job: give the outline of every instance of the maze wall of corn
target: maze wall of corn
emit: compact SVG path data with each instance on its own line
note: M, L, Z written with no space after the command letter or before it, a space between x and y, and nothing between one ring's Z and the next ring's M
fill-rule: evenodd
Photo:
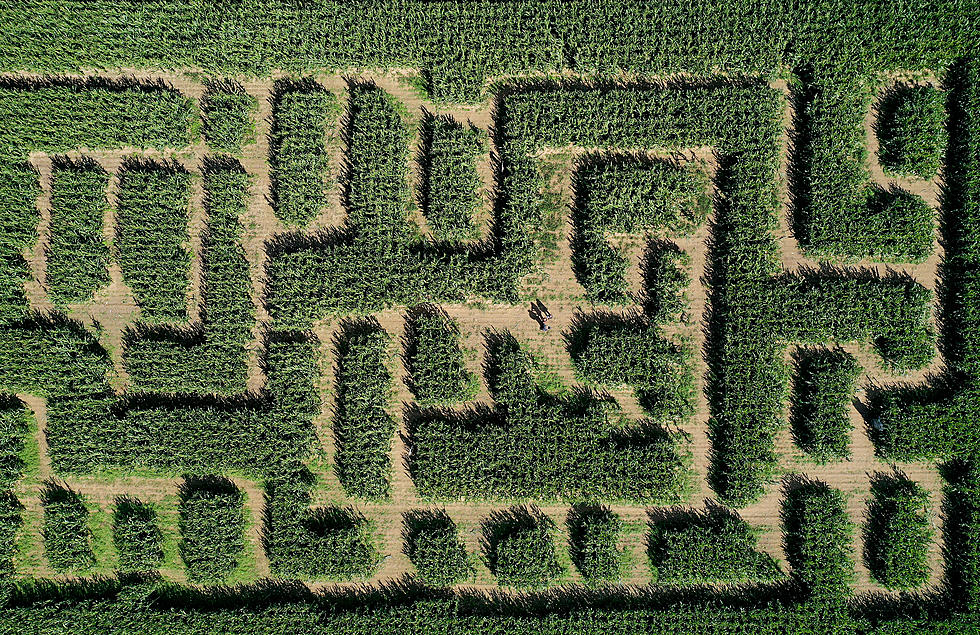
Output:
M748 633L947 634L980 632L980 5L975 0L766 2L422 1L11 0L0 7L0 633Z

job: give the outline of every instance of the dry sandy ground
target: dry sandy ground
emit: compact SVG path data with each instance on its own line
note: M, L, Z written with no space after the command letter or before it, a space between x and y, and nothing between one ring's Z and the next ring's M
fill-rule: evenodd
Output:
M550 332L540 332L524 307L477 302L443 307L460 323L473 372L479 374L482 355L482 332L488 328L508 329L533 350L569 386L576 381L562 335L578 309L588 309L570 267L569 226L566 218L560 229L558 256L527 287L546 303L554 316ZM333 358L329 343L337 321L325 320L314 329L323 344L321 391L324 407L316 422L323 450L313 464L319 481L314 493L315 504L352 503L377 523L385 559L375 579L393 579L413 569L401 550L401 513L423 505L403 465L404 441L396 434L391 455L394 468L392 502L384 504L348 500L329 466L332 453ZM244 243L251 267L254 300L258 318L249 363L251 389L261 388L258 336L269 317L260 303L264 288L263 243L282 229L269 203L268 136L273 78L259 81L242 80L246 90L258 100L256 142L246 146L240 161L253 180ZM176 479L116 475L68 479L69 484L84 494L93 510L95 542L109 544L111 506L116 495L127 494L158 503L167 538L164 576L176 580L185 580L176 552ZM858 411L853 408L852 460L820 467L807 462L794 445L785 427L776 441L785 471L819 478L849 495L849 513L858 528L863 522L870 475L889 467L876 460ZM112 267L112 283L90 303L73 309L71 314L89 323L95 318L103 327L100 339L112 354L119 377L115 385L123 392L127 381L121 366L121 333L139 314L117 266ZM37 496L41 480L52 475L44 441L45 408L43 399L23 395L37 418L40 471L22 480L19 489L27 509L19 571L29 575L53 575L45 562L40 537L41 512ZM485 130L492 124L490 106L449 108L426 101L405 81L409 70L360 70L352 75L372 80L403 103L416 121L423 107L433 113L446 113ZM702 324L707 302L703 280L708 232L706 224L692 236L674 241L691 256L690 318L670 329L671 337L689 337L699 351L704 347ZM44 249L50 222L50 157L33 153L32 160L41 174L43 191L37 203L41 213L38 244L29 254L35 278L27 284L30 301L40 311L52 308L44 291ZM695 507L713 494L705 483L710 449L707 433L707 405L703 395L705 365L698 356L699 409L684 429L689 435L700 490L690 501ZM762 500L741 510L742 516L761 530L760 546L783 563L780 522L781 487L775 482ZM260 546L262 492L256 483L235 478L247 495L250 553L236 579L246 580L269 575L269 565ZM651 578L644 552L646 509L640 505L613 507L628 524L622 545L633 553L633 565L626 582L642 584ZM780 183L783 205L777 237L785 269L817 265L803 256L789 229L786 167L791 117L787 107ZM938 535L942 484L934 465L915 464L899 466L931 492L932 522L938 534L931 548L932 584L939 583L941 565ZM397 417L412 398L404 384L398 344L404 329L404 311L395 308L376 315L392 337L391 364L397 392L390 411ZM342 224L344 217L336 179L343 152L338 121L326 143L333 155L328 183L329 201L309 229ZM471 553L479 553L480 522L491 511L504 505L460 501L446 505ZM196 319L200 293L200 234L204 221L199 177L188 210L193 261L189 303L191 319ZM865 372L862 384L919 381L938 368L938 360L926 371L897 378L884 372L868 346L844 345L859 358ZM939 181L899 181L885 177L877 163L871 113L866 121L872 176L882 184L898 183L937 205ZM566 207L571 206L570 162L583 148L542 151L540 161L557 162L561 166L550 188ZM131 75L147 79L162 78L192 99L199 100L204 89L199 75L156 74L132 70L108 75ZM114 203L120 163L133 152L129 150L89 153L112 175L107 196ZM179 161L193 174L200 175L199 164L208 149L201 144L175 152L141 152L148 156L165 156ZM934 288L941 251L937 241L933 256L921 265L898 267L929 288ZM478 163L485 203L481 218L489 219L491 179L489 152ZM628 246L633 265L629 281L638 292L641 239L614 237ZM540 507L555 520L563 543L567 537L564 520L568 505L551 503ZM860 530L854 539L859 589L881 589L872 583L861 562ZM343 75L320 75L316 78L343 102L346 94ZM689 148L684 151L711 173L715 162L710 148ZM632 418L642 415L630 390L611 391ZM478 564L474 587L493 586L493 579L484 566ZM413 159L418 137L414 135L406 173L413 185L418 176ZM107 547L98 571L111 572L113 551ZM111 240L113 220L111 209L106 218L106 238ZM786 93L785 82L774 82L772 86ZM484 386L476 400L490 399ZM884 270L882 265L858 263ZM416 214L424 232L424 218ZM579 579L572 569L569 580Z

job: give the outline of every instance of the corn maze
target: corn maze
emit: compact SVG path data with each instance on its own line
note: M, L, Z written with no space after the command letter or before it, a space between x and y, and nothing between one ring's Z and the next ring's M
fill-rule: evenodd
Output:
M12 2L0 13L0 632L60 632L953 633L980 632L980 94L980 8L967 0L917 5L824 1L810 7L570 2L189 3Z

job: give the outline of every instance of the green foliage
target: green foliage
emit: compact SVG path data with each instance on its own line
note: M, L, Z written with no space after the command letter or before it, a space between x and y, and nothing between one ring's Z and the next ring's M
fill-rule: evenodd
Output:
M684 291L689 285L691 281L688 271L691 258L672 243L664 241L655 241L650 243L646 252L643 265L645 295L644 312L653 323L666 323L674 320L688 307L688 300Z
M587 583L597 583L618 580L626 570L628 563L628 554L617 546L623 530L623 524L619 516L607 507L592 503L580 503L573 506L568 514L567 521L569 536L569 548L571 559L576 568Z
M479 390L478 378L465 368L463 352L461 347L459 326L446 312L433 305L423 305L410 311L406 317L403 357L408 376L408 387L421 405L448 404L471 400Z
M535 383L532 359L509 333L488 332L485 377L495 405L479 404L462 410L432 408L408 412L410 453L407 466L421 496L439 499L473 498L488 499L537 497L547 499L575 495L639 501L679 502L685 500L690 488L689 459L680 449L680 437L650 420L625 423L615 403L584 390L565 398L551 395Z
M890 590L915 588L927 582L929 578L928 548L932 535L929 519L929 494L903 474L890 475L878 473L872 477L872 498L868 505L864 530L864 561L875 580Z
M666 584L689 584L723 582L730 583L754 581L770 581L780 578L782 574L776 562L767 554L757 550L757 533L734 512L716 505L710 505L705 512L675 508L651 512L647 549L655 581Z
M316 345L304 337L287 337L276 335L267 339L264 365L267 376L267 390L261 395L222 399L190 395L174 396L147 395L118 398L110 392L48 398L47 442L53 465L59 473L85 473L108 468L148 468L169 474L232 470L260 477L286 464L307 459L315 437L311 421L319 410L319 398L315 383L318 374Z
M26 466L23 455L25 448L25 442L30 430L30 413L20 400L9 396L5 396L0 399L0 489L5 489L13 485L20 477Z
M390 337L375 320L344 322L335 338L334 344L336 357L336 397L333 428L336 450L334 457L336 474L348 495L372 499L385 499L389 497L392 470L389 456L397 423L388 412L393 391L391 374L386 365Z
M162 563L164 554L161 546L163 537L156 520L157 514L151 505L130 497L122 496L116 498L113 519L113 542L119 557L119 570L129 572L144 572L156 570Z
M459 537L456 525L444 510L413 510L403 514L403 551L416 569L418 578L428 585L440 587L453 585L472 576L474 571L465 548Z
M270 134L270 155L271 201L277 217L288 225L303 225L315 218L326 202L326 177L330 159L326 147L326 136L328 128L336 123L340 110L337 98L310 78L301 80L279 80L274 87L273 102L273 116Z
M194 103L164 82L141 82L131 79L110 80L93 76L87 79L65 78L21 79L4 79L0 86L0 156L13 156L23 160L31 150L52 153L61 153L82 148L100 149L141 148L183 148L197 140L199 124Z
M43 536L46 559L52 568L59 572L76 571L84 571L96 563L91 544L91 532L87 525L89 513L80 494L53 481L47 481L41 494L41 503L44 510Z
M244 231L241 220L247 209L249 177L235 159L208 157L203 164L207 225L201 237L202 295L201 322L188 328L175 328L170 325L153 326L138 324L125 332L123 360L133 389L140 391L233 395L244 392L247 381L247 347L252 338L255 310L252 302L248 260L241 244Z
M208 80L206 90L201 99L202 123L202 131L208 145L213 151L239 154L243 145L252 142L255 135L253 116L258 106L255 98L248 94L240 84L231 80Z
M849 418L849 405L854 396L855 384L861 372L861 367L853 356L841 349L803 348L794 353L795 364L791 402L790 420L796 444L818 463L845 460L850 457L850 433L853 427Z
M178 549L187 571L188 579L193 582L218 583L224 580L237 566L244 548L245 512L243 507L244 495L229 479L208 475L207 477L186 477L179 487L179 528L181 537Z
M790 484L785 493L782 512L784 528L784 548L794 576L815 600L830 603L845 601L850 594L849 585L854 581L854 566L851 557L851 536L854 528L848 516L846 502L843 493L817 481L803 481Z
M791 182L794 212L794 232L807 256L830 260L851 260L865 258L888 262L922 262L933 250L934 221L932 211L921 199L901 190L884 190L870 183L863 118L870 106L871 94L866 83L840 77L836 71L824 71L826 75L807 69L800 74L796 91L798 114Z
M102 234L104 216L108 206L105 190L109 182L109 176L92 160L74 161L56 158L52 161L50 237L45 249L46 267L46 283L51 301L58 306L89 300L95 292L109 284L109 251Z
M133 158L124 164L119 177L115 246L124 281L128 284L141 311L140 318L147 323L185 320L190 268L190 254L187 250L189 215L190 176L179 164Z
M951 600L962 610L976 612L980 607L980 465L975 461L964 461L956 460L944 466L943 474L947 484L944 490L944 538L943 553L945 560L945 582L951 592Z
M492 513L483 523L481 540L485 563L500 585L521 588L540 588L556 581L564 572L564 568L559 561L552 534L555 528L554 522L535 507L516 506Z
M691 365L692 352L685 346L679 346L667 340L656 324L640 316L597 312L589 314L578 314L567 337L569 351L578 373L587 381L606 386L628 385L634 388L640 405L655 419L677 423L685 421L694 412L696 393Z
M13 397L2 397L0 401L0 581L14 571L12 560L17 549L16 534L23 522L21 516L22 506L11 489L15 483L21 476L25 468L24 452L27 438L30 431L30 413L21 401Z
M78 323L57 316L51 317L38 317L0 330L0 382L9 393L30 393L45 397L64 396L84 396L108 391L106 376L111 367L111 359L95 338Z
M418 193L419 205L435 240L456 243L479 238L479 228L473 218L480 204L479 192L481 183L477 170L477 156L486 151L485 132L472 126L465 128L451 116L445 115L436 116L424 110L419 130L421 141L417 161L421 172Z
M24 284L32 275L22 251L30 248L37 240L37 226L40 220L40 215L35 203L41 192L40 179L36 170L26 162L2 159L0 163L0 243L0 322L7 324L28 318L29 310Z
M705 220L710 211L709 183L706 174L695 164L682 166L661 160L653 160L641 154L633 155L592 153L580 158L573 169L572 262L577 279L586 289L590 301L597 303L622 304L630 299L625 278L628 258L606 242L606 232L634 234L647 230L661 236L677 233L684 235L691 233Z
M899 175L930 179L938 173L947 139L945 101L946 95L932 86L913 84L898 84L887 91L877 105L877 119L875 129L879 142L879 159L883 167Z
M287 474L266 481L266 503L264 511L264 546L274 573L281 576L339 580L363 579L372 576L382 560L373 536L374 524L352 508L336 506L309 508L310 474Z

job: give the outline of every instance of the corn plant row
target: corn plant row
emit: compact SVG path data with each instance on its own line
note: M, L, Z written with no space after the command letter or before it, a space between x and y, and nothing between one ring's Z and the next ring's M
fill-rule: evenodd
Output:
M382 557L375 537L376 525L352 508L335 506L310 508L310 475L298 464L266 481L266 495L263 530L263 544L273 571L277 575L310 579L362 580L371 576L381 563Z
M55 0L10 3L1 24L3 70L73 72L81 68L198 68L263 77L280 68L293 72L356 68L420 68L420 84L439 99L470 100L478 98L488 78L505 74L575 70L591 73L637 73L669 75L681 72L778 75L782 69L824 58L843 72L869 72L899 68L940 68L958 55L971 54L978 35L971 4L916 4L898 13L877 3L820 1L803 5L775 3L759 7L674 4L646 5L620 0L597 7L587 1L507 4L456 2L446 5L381 1L351 11L349 5L331 2L298 9L269 0L251 0L243 5L214 7L164 0L149 9L100 0L89 2L85 12L59 13ZM855 33L874 32L874 38L854 38Z
M464 354L460 344L460 333L458 324L444 311L433 305L422 305L410 311L406 316L405 334L403 340L403 358L408 377L408 386L419 405L451 404L469 400L475 397L479 389L479 379L465 368Z
M567 524L569 535L569 554L575 567L586 582L592 584L618 580L626 570L628 565L628 553L617 545L623 530L623 523L620 516L605 506L591 503L581 503L573 506L567 517Z
M820 603L833 604L845 601L851 595L849 586L854 580L854 565L852 559L851 537L854 528L848 516L844 494L818 481L802 480L791 485L784 498L782 514L784 526L784 549L794 577L814 600Z
M130 79L109 80L100 78L83 79L65 78L34 79L5 79L0 86L0 156L24 160L32 150L55 154L80 149L157 148L183 148L197 141L200 131L200 122L193 102L163 82L140 82Z
M710 211L709 183L706 175L694 165L680 166L661 160L652 160L642 155L593 153L580 158L573 169L572 261L577 280L585 287L590 302L606 304L629 303L630 296L625 276L628 265L628 257L607 243L606 232L634 234L644 232L662 237L676 233L687 236L702 223Z
M206 82L206 90L201 99L202 123L202 131L206 142L211 150L237 155L241 153L242 146L254 142L255 132L254 116L258 109L257 101L236 81L224 79L213 79Z
M245 515L243 493L228 479L214 476L186 477L179 487L179 530L181 535L179 549L190 581L201 583L220 583L237 568L244 546Z
M340 112L339 102L335 96L311 79L301 81L281 80L274 86L272 124L270 134L270 154L271 202L278 218L288 225L303 225L314 219L327 202L327 185L326 178L330 159L325 144L328 127L336 125Z
M22 506L12 490L14 484L21 476L27 466L25 454L27 438L30 431L30 413L22 402L12 397L5 397L0 402L0 580L13 573L13 558L16 552L16 534L23 522L21 516Z
M140 312L140 320L149 323L186 321L191 256L185 246L188 242L190 175L177 163L134 159L127 160L120 172L114 247L124 280L131 289Z
M201 238L201 293L202 299L201 322L189 328L157 327L139 324L125 333L123 359L133 391L235 395L244 392L247 381L247 346L250 340L255 313L250 294L251 286L248 261L240 243L244 232L241 219L246 211L249 179L238 162L231 158L212 157L205 159L203 167L207 224Z
M115 499L113 517L113 543L119 558L119 570L126 572L155 572L162 564L164 555L162 548L163 535L157 522L157 513L152 505L131 497L120 496Z
M948 73L946 82L949 86L949 144L944 169L945 189L943 235L944 250L943 281L939 320L942 330L939 342L948 372L929 384L882 391L873 394L872 435L878 454L889 459L905 461L973 456L980 442L973 424L978 412L977 379L980 375L980 322L975 307L980 306L980 287L977 283L980 269L980 251L977 247L980 227L980 78L975 62L956 64Z
M834 69L818 71L807 69L798 79L797 97L798 109L791 189L794 209L794 232L805 253L813 257L834 261L845 261L866 258L888 262L922 262L932 253L935 222L932 209L920 198L898 188L885 189L871 184L863 122L864 116L871 105L871 95L868 83L848 76L841 77Z
M190 395L136 395L120 398L109 392L87 395L66 395L49 398L47 440L53 465L59 473L85 473L112 468L147 468L163 474L236 470L256 477L275 472L283 465L306 459L313 441L312 419L320 408L315 383L317 372L315 346L306 340L270 340L267 345L264 361L268 377L265 394L224 398Z
M421 244L421 234L408 221L411 198L405 172L408 159L408 129L394 99L373 84L348 83L348 104L345 116L347 155L342 174L342 201L348 216L342 229L309 236L286 234L272 239L267 246L268 289L265 303L276 324L282 328L306 328L326 314L366 313L394 304L419 304L423 299L464 300L462 285L465 281L465 255L434 251Z
M58 572L83 572L96 563L91 543L91 532L87 525L89 513L80 494L69 488L53 481L47 481L41 495L41 502L44 512L44 521L42 530L45 556L49 565Z
M50 299L57 306L63 307L69 304L88 301L97 291L109 285L109 251L102 234L103 220L109 204L105 192L110 176L92 160L73 161L65 160L52 160L50 237L45 249L46 267L46 283Z
M705 511L677 509L668 509L661 512L652 512L647 547L654 579L657 583L677 585L720 582L733 583L771 581L782 577L782 572L771 556L757 549L758 534L735 513L718 506L709 506Z
M585 382L600 386L615 387L625 385L634 388L639 403L650 416L665 423L683 423L695 412L696 392L691 365L693 354L688 346L679 346L667 340L657 325L642 316L630 314L624 315L597 312L588 314L579 314L568 335L569 350L577 372Z
M929 179L938 174L947 142L945 95L933 86L912 84L898 84L887 91L876 106L877 116L875 128L879 143L879 159L882 166L894 174Z
M465 128L449 115L436 116L424 110L419 128L421 141L417 162L420 173L420 181L417 195L421 212L425 217L434 239L441 242L459 243L479 238L479 230L474 217L479 208L481 180L477 172L477 157L487 151L485 133L471 125Z
M876 474L872 481L872 498L868 504L863 536L865 563L875 580L890 590L916 588L929 580L928 547L933 535L929 519L929 494L903 474L894 475Z
M413 510L403 514L403 551L415 568L417 577L427 585L438 587L450 586L472 577L474 569L466 550L459 537L457 526L444 510Z
M553 535L555 528L554 522L536 507L516 506L495 512L483 521L481 542L484 553L486 566L497 579L500 585L521 588L540 588L552 583L565 573L565 567L559 562Z
M842 350L818 348L798 350L794 355L794 371L792 388L790 420L795 443L819 464L837 460L847 460L850 456L850 433L853 427L849 418L849 405L854 396L856 382L861 372L861 367L853 356Z
M422 497L439 499L476 498L489 499L533 497L547 499L578 495L638 501L679 502L686 499L690 486L689 456L682 451L680 437L650 420L627 424L613 402L586 391L565 398L550 394L535 383L532 359L509 333L487 332L486 341L485 378L495 403L474 405L462 411L438 408L420 409L407 414L410 433L409 471Z
M333 426L335 445L334 468L338 478L348 495L371 499L387 499L390 495L392 468L389 456L397 423L388 411L393 394L392 377L386 365L390 337L376 321L345 322L335 339L336 365L335 404Z

